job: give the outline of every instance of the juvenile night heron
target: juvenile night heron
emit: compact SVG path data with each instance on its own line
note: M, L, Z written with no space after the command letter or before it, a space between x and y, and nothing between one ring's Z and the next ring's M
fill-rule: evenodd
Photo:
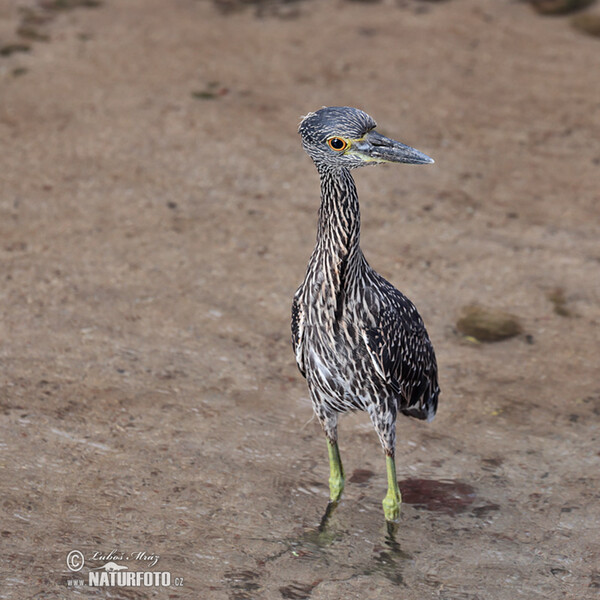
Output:
M439 392L435 353L421 318L412 302L369 266L359 246L360 220L358 196L350 169L366 165L390 162L421 164L433 163L432 159L415 149L385 137L375 131L376 123L369 115L357 109L348 107L328 107L303 117L299 129L304 148L315 164L320 175L321 195L316 245L308 263L306 275L292 302L292 341L299 370L306 378L314 410L327 438L330 468L330 503L337 503L344 489L345 477L337 442L337 414L356 409L368 412L386 454L388 490L382 504L386 520L398 521L401 499L395 468L395 423L398 412L420 419L432 420L437 408Z

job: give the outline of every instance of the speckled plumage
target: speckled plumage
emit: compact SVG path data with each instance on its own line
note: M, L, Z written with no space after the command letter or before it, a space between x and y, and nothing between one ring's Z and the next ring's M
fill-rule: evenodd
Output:
M320 175L321 197L316 245L310 258L304 280L294 296L292 311L292 339L298 367L306 378L315 412L329 441L337 442L337 414L356 409L368 411L387 456L394 456L395 423L398 412L421 419L431 420L436 413L439 392L435 353L421 318L412 302L370 267L360 248L360 217L358 197L350 169L364 164L388 161L422 163L434 161L412 149L374 133L375 123L365 112L346 107L331 107L310 114L302 120L299 128L304 148L314 161ZM326 144L335 135L348 143L348 152L337 152ZM402 159L393 157L384 145L391 141L403 151Z

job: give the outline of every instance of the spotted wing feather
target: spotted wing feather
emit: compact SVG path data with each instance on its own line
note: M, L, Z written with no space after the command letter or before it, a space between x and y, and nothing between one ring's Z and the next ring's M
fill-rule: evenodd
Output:
M385 280L380 278L378 285L367 289L365 295L365 303L369 314L364 332L364 340L376 371L399 396L399 408L404 414L421 419L432 420L436 413L439 393L436 357L423 322L412 302Z

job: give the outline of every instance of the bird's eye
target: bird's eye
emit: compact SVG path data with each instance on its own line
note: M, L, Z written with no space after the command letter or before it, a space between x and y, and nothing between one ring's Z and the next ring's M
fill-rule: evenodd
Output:
M333 137L328 140L328 144L333 150L338 151L338 152L343 150L347 147L347 143L346 141L342 139L337 137Z

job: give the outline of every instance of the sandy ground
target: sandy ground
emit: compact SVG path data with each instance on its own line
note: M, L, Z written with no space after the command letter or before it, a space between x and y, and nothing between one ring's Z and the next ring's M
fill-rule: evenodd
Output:
M506 0L453 0L442 3L309 1L274 8L223 13L212 2L195 0L106 0L100 7L53 11L35 2L1 0L0 42L31 46L0 57L0 309L1 505L0 599L36 598L359 599L531 600L597 598L600 591L600 378L600 41L573 30L565 19L539 17L525 3ZM325 532L317 529L327 501L327 450L289 344L289 307L314 243L319 180L295 133L300 115L330 104L359 106L375 117L382 131L435 157L435 166L387 166L356 172L363 217L362 247L371 264L413 299L421 311L437 351L443 395L434 423L398 420L398 467L405 503L395 540L386 532L381 507L386 485L383 454L365 414L350 415L340 422L340 448L351 481ZM455 333L461 307L473 303L514 313L522 322L525 334L498 344L474 344ZM133 571L170 572L171 587L73 588L104 564L111 550L113 560ZM73 549L84 554L84 569L72 573L65 562ZM559 315L551 298L559 288L565 300ZM160 556L151 567L137 553ZM36 31L16 35L24 20Z

